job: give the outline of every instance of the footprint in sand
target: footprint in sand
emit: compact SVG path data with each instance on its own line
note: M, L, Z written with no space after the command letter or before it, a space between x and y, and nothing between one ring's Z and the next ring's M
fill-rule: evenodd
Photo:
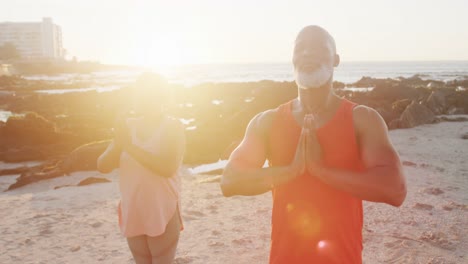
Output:
M260 214L267 213L269 212L268 208L263 208L259 209L255 212Z
M70 249L71 252L76 252L80 250L82 248L79 246L75 246L71 248Z
M253 242L249 239L248 239L242 238L244 239L236 239L232 240L232 243L238 245L243 245L250 244Z
M402 243L402 240L399 239L391 242L388 242L384 243L384 246L388 248L392 248L399 247L397 248L401 247Z
M218 210L218 206L214 204L212 204L206 207L209 211L210 210L211 213L215 213L219 212L216 210Z
M93 228L97 228L103 225L102 224L101 222L94 222L96 223L92 223L91 225Z
M447 211L451 211L455 209L457 209L461 210L466 211L468 210L468 206L466 205L459 204L454 202L455 201L451 201L449 204L443 205L442 209L446 210Z
M220 247L225 246L225 244L221 242L217 241L218 242L210 242L209 245L211 247Z
M456 186L448 186L447 189L449 191L459 190L460 188Z
M409 250L397 249L393 249L391 254L390 257L391 258L385 259L383 263L393 263L397 264L404 263L416 263L413 256L407 251Z
M454 249L454 243L449 240L444 232L438 232L424 231L420 237L421 241L425 241L435 246L443 249L452 250Z
M174 261L175 264L186 264L191 263L196 259L190 256L185 256L183 257L177 257Z
M401 163L405 166L415 167L418 165L416 163L409 161L404 161Z
M35 215L31 218L36 219L46 217L51 216L51 214L37 214Z
M208 199L217 198L215 197L220 197L219 193L218 195L217 193L216 195L211 193L207 193L204 197L204 198Z
M422 163L418 165L423 168L428 168L432 166L426 163Z
M205 216L205 214L199 211L189 210L188 210L183 213L183 219L188 221L192 220L196 220L200 218Z
M413 220L409 220L407 221L403 221L402 223L406 225L412 226L416 226L419 224L415 221Z
M241 221L246 219L246 217L241 215L235 215L237 216L233 216L232 219L235 221Z
M423 194L424 193L432 195L439 195L444 193L444 191L439 188L435 187L429 187L431 188L426 188L423 190Z
M48 235L53 234L53 231L51 229L51 225L49 224L46 225L41 227L41 229L39 233L40 236L44 235Z
M435 207L432 205L420 203L417 203L414 205L413 206L414 209L423 210L431 210Z

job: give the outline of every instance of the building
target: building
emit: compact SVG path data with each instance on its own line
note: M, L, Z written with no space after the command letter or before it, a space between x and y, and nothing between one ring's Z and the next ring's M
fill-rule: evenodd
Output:
M11 65L9 64L0 64L0 76L7 75L11 75ZM0 111L1 113L1 109Z
M22 58L27 59L59 59L64 58L65 54L62 43L62 35L60 26L54 24L51 18L43 18L42 22L4 22L0 23L0 46L9 43L13 44L19 52Z

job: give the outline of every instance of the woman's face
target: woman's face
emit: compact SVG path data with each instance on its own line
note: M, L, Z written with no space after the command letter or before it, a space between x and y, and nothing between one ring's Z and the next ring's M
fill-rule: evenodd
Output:
M146 115L150 115L156 113L160 113L162 106L166 100L164 99L163 92L159 91L160 87L155 87L146 89L142 89L138 87L135 92L134 96L133 101L134 110L138 113ZM159 90L157 91L153 91L150 89Z
M140 78L137 82L134 88L133 99L133 107L135 111L139 114L148 115L160 114L162 106L166 103L168 98L167 93L167 86L165 82L159 79L151 78Z

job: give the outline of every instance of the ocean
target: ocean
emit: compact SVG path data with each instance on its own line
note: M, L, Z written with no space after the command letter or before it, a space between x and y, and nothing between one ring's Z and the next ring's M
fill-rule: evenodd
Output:
M224 82L252 82L264 80L283 81L293 81L293 68L291 63L259 63L255 64L222 64L188 65L165 68L153 69L166 77L170 82L175 83L182 84L188 87L202 83L211 82L217 83ZM365 76L377 78L392 78L403 77L407 78L412 76L417 75L423 79L431 79L435 80L448 81L456 79L468 79L468 61L442 61L432 62L428 61L426 62L344 62L338 66L335 70L334 80L349 84L355 82ZM103 92L115 89L119 87L119 85L131 83L141 74L142 70L98 72L88 74L66 74L50 76L39 75L25 76L29 79L39 79L55 81L91 80L97 85L94 87L82 87L86 89L94 89Z
M468 61L449 61L445 62L344 62L335 69L334 80L349 84L355 82L365 76L377 78L385 78L410 77L417 74L424 79L430 79L446 81L456 79L461 79L468 78ZM171 81L184 84L188 86L200 83L209 82L248 82L264 80L283 81L293 81L293 67L291 63L270 63L266 64L196 65L181 66L163 70L160 71Z

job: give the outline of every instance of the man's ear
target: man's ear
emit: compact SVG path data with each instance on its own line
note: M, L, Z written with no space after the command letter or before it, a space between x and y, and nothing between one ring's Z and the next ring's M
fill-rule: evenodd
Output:
M337 54L335 54L334 59L334 65L332 66L337 67L340 63L340 56Z

